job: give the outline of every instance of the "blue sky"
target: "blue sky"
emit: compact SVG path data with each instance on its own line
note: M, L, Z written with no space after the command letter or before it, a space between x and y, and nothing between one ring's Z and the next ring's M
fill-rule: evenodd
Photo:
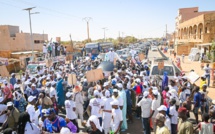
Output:
M211 10L215 10L215 0L143 0L0 0L0 25L15 25L20 26L20 30L24 32L29 32L29 20L27 11L23 11L22 9L34 6L38 7L31 11L34 12L40 12L40 14L32 15L32 28L34 33L43 33L43 31L49 35L49 38L53 38L55 41L55 37L58 36L62 38L62 40L69 40L69 34L73 35L72 36L73 40L82 40L87 38L86 23L81 18L88 17L92 17L93 19L90 23L90 36L93 40L96 39L103 38L104 36L102 28L107 26L108 30L106 32L106 37L110 37L115 38L119 36L119 30L122 37L122 31L124 34L124 36L132 35L138 38L155 37L163 37L165 30L165 26L167 23L168 32L173 32L175 27L175 17L177 16L178 8L191 7L198 6L200 11Z

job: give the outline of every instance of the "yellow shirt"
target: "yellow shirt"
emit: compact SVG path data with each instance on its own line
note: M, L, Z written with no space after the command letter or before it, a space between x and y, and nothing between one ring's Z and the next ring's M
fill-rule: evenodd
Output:
M132 88L134 87L136 83L134 81L131 85L131 89Z
M205 81L201 80L200 83L200 90L202 90L202 87L205 83L206 85L206 79Z
M46 82L46 80L43 80L42 85L45 86Z

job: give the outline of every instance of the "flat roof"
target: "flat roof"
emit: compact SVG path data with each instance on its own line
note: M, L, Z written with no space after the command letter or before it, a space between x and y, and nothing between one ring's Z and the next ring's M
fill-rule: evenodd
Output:
M33 52L31 51L22 51L18 52L12 52L11 54L15 55L24 54L29 54ZM38 51L33 51L34 53L38 53Z

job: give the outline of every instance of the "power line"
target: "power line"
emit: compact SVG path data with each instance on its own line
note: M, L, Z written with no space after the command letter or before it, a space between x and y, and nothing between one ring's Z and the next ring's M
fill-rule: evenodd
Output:
M42 9L45 10L57 13L63 15L76 18L81 19L83 18L75 15L74 15L66 13L61 12L53 9L48 8L38 5L37 6L37 7ZM16 1L18 0L14 0L12 1L19 2L20 2L24 4L31 5L32 6L33 5L37 5L34 3L29 2L22 0L20 0Z

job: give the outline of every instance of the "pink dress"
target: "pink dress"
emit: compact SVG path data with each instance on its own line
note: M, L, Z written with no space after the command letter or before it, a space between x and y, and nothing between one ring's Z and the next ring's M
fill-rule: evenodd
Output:
M167 93L164 89L162 92L163 100L163 106L164 104L167 108L168 106L168 102Z

